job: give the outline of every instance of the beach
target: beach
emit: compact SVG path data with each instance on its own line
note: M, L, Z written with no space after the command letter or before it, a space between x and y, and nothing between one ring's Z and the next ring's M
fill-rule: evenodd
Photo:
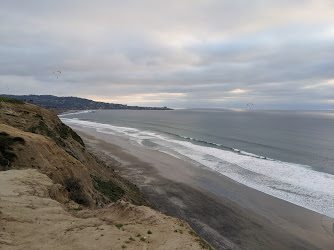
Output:
M217 249L333 249L334 243L333 224L334 220L331 218L255 190L216 173L198 164L193 164L156 150L149 149L140 146L135 142L128 139L110 134L102 134L93 129L71 125L82 137L88 149L100 157L109 164L124 177L136 184L140 189L150 200L159 211L185 220L203 237Z

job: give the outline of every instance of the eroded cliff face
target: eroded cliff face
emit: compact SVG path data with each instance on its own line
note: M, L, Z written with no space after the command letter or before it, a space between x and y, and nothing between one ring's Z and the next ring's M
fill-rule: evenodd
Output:
M202 249L201 245L206 244L192 230L187 223L178 219L164 215L146 206L136 206L123 201L116 202L99 209L79 209L78 204L68 211L63 204L51 198L50 193L55 184L49 177L35 169L0 171L0 248L4 250L21 249L113 249Z
M114 202L120 199L131 202L138 205L149 205L148 201L139 191L137 187L113 172L113 166L105 164L87 151L83 142L79 136L70 128L61 122L57 115L46 109L28 103L22 104L16 104L0 102L1 106L0 111L0 132L3 132L2 138L5 140L6 134L12 138L21 138L25 143L12 143L10 152L16 155L10 162L2 164L1 169L14 169L35 168L48 176L56 183L61 185L66 189L59 193L63 193L73 200L85 206L92 207L100 207L111 202Z
M27 103L20 104L0 102L0 249L7 249L169 249L211 249L210 245L196 234L187 223L179 219L167 216L147 206L137 206L150 204L139 191L137 187L112 171L114 166L106 164L88 152L80 137L71 129L60 121L57 115L46 109Z

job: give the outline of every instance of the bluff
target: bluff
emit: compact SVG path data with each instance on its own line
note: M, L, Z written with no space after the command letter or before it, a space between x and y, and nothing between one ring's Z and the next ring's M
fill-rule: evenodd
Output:
M114 172L112 164L105 163L86 150L83 140L72 129L61 122L57 115L50 111L35 105L14 99L0 98L0 249L16 249L20 248L37 249L119 249L123 248L136 249L193 249L212 248L195 233L186 222L165 215L151 208L150 203L141 193L136 186Z
M12 144L7 146L11 150L12 157L6 158L6 153L0 152L1 170L30 168L34 168L45 174L55 182L61 184L67 191L69 196L78 203L92 208L101 206L121 198L126 201L130 201L135 204L140 205L149 205L148 201L142 196L137 187L119 176L112 171L112 167L99 160L87 151L81 138L69 127L61 122L57 115L46 109L27 103L20 103L0 102L1 107L0 111L1 141L9 144L12 139ZM108 192L108 186L113 187L112 191Z

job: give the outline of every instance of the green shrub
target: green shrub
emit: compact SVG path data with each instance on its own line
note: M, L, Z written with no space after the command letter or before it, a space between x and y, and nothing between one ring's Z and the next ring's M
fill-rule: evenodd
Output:
M66 125L62 123L59 123L61 124L57 124L55 127L55 130L59 136L63 139L64 139L68 138L69 134L69 130L70 128Z
M93 181L95 189L104 195L112 201L115 202L121 198L124 194L125 193L124 190L112 182L111 180L107 181L103 181L99 178L95 176L92 176Z
M83 208L81 207L77 207L79 208L75 208L72 210L79 211L83 210Z
M89 205L89 202L85 194L82 186L79 179L73 178L75 177L68 177L66 178L65 178L64 182L66 190L69 192L69 198L79 204L85 205Z
M85 146L85 145L81 137L74 131L68 126L63 123L59 123L55 128L55 129L57 133L62 139L67 139L69 135L70 136L76 141L82 145L84 148Z
M193 236L198 237L194 240L199 243L199 244L203 249L207 249L212 250L211 246L201 238L198 234L191 230L189 230L188 233Z
M193 231L189 230L188 232L189 234L194 236L197 237L199 235Z
M85 145L81 137L74 131L70 128L70 131L71 137L79 143L84 147L85 147Z
M41 115L37 114L35 114L34 117L39 119L42 120L43 120L43 117Z
M212 250L211 246L201 238L198 238L194 240L197 241L199 244L203 249L207 249Z
M9 133L4 132L0 132L0 170L8 170L10 167L12 163L17 157L15 153L11 152L13 150L12 145L16 144L17 143L24 145L25 144L25 140L23 138L19 137L13 137L8 134Z
M149 230L148 229L147 234L151 234L153 233Z
M62 146L60 147L65 148L66 147L66 143L60 138L53 138L57 145ZM65 152L70 153L68 151Z
M56 125L53 130L48 127L43 120L42 116L38 115L34 116L41 119L38 124L38 125L33 126L28 129L28 132L44 135L49 137L53 139L58 145L62 147L66 147L66 145L64 141L63 140L68 138L70 136L84 147L85 147L85 145L83 141L79 135L69 127L66 125L62 123Z
M115 225L119 230L122 226L123 228L123 224L115 224Z
M40 121L38 125L30 127L28 130L28 131L32 133L44 135L50 137L54 139L55 137L55 133L49 129L47 125L46 125L44 121Z
M12 98L0 97L0 102L5 102L15 104L22 104L26 103L24 101Z

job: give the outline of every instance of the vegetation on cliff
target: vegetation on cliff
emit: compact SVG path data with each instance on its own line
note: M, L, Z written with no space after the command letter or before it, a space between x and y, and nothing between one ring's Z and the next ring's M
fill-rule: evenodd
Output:
M55 201L50 194L59 186L47 176L36 169L20 169L20 170L0 171L0 196L1 200L0 215L0 250L25 249L61 250L72 249L97 250L102 249L183 249L199 250L204 248L198 242L198 238L190 234L175 234L174 229L192 230L185 222L175 218L167 216L146 206L136 206L124 201L118 201L98 209L88 209L73 202L70 208L66 210L67 201L61 202ZM75 190L79 188L77 181L73 179L68 181L71 188Z
M51 138L59 145L63 147L67 147L64 141L63 140L68 138L70 136L75 140L81 144L81 146L85 147L85 146L80 136L68 126L62 123L56 125L52 130L47 126L43 120L42 120L36 125L34 125L28 129L28 131L34 133L43 135L47 136Z
M66 177L64 181L64 183L65 187L69 194L69 198L79 204L86 205L86 206L89 205L89 202L85 194L84 195L84 190L80 180L74 177Z
M15 153L11 151L13 150L12 146L17 143L19 143L23 145L25 144L25 140L21 137L13 137L8 134L9 133L4 132L0 132L0 169L1 171L9 169L13 162L17 157Z
M120 199L131 202L138 205L150 205L147 199L142 195L137 187L115 173L112 165L108 165L87 151L81 137L69 127L61 122L57 115L48 110L29 103L23 103L14 101L6 98L2 98L0 110L0 122L10 127L1 127L0 140L0 160L1 170L27 168L31 167L36 168L43 173L47 174L51 179L65 187L67 197L72 200L84 206L96 207L100 207Z
M96 176L92 176L94 182L94 186L96 190L97 190L108 198L112 201L115 202L121 198L124 194L124 190L117 185L111 180L105 181L101 180L100 178Z
M21 100L13 98L1 97L0 98L0 102L5 102L15 104L24 104L25 102Z
M0 102L0 197L1 201L0 224L2 231L0 235L0 249L101 249L118 248L141 249L151 247L155 249L161 248L168 249L193 249L210 248L198 242L198 238L190 234L179 234L175 235L174 231L182 225L182 229L191 230L190 226L176 218L169 217L150 208L150 204L135 185L120 176L113 171L113 166L102 161L87 151L83 142L78 134L61 122L55 114L48 110L31 104L5 100ZM117 229L116 225L122 225L121 229Z

